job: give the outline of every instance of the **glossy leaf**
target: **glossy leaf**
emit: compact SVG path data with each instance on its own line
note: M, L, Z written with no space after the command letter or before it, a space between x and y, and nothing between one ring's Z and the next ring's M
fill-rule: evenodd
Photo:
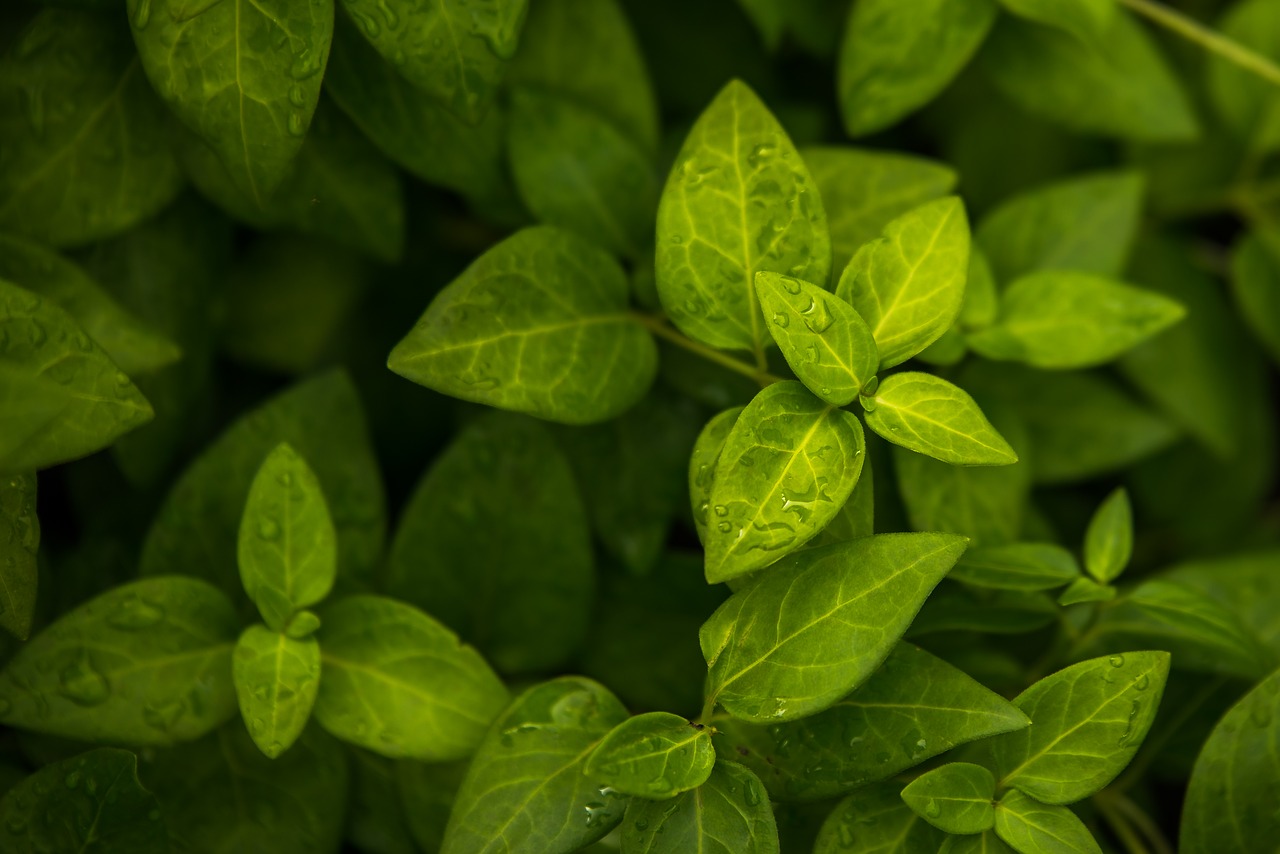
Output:
M948 577L973 586L1022 591L1050 590L1071 583L1080 576L1080 570L1074 556L1063 547L1049 543L1024 542L967 549Z
M1087 577L1079 577L1057 596L1057 602L1064 607L1077 604L1096 602L1106 602L1115 598L1118 590L1109 584L1097 582Z
M995 808L995 827L997 835L1019 854L1051 854L1062 851L1080 852L1080 854L1101 854L1101 849L1083 822L1070 810L1063 806L1044 805L1019 791L1013 791L1004 796Z
M907 449L956 465L1009 465L1018 461L1017 454L986 418L979 407L965 391L933 375L915 372L892 374L881 383L867 405L866 421L869 427L884 438Z
M707 542L707 525L715 521L711 517L710 500L717 466L726 442L737 420L744 408L740 406L722 411L707 421L696 440L689 459L688 480L691 507L699 542Z
M841 854L848 851L882 854L912 854L937 851L946 838L945 834L931 826L912 811L902 800L899 794L900 785L881 783L861 789L840 802L823 823L813 850L815 854Z
M778 382L761 391L734 422L716 465L710 498L711 514L707 517L705 574L709 583L720 583L764 567L810 540L835 516L855 487L865 454L862 428L854 414L825 405L797 382Z
M626 711L607 689L590 680L578 677L563 677L533 686L514 700L492 725L471 762L457 795L440 854L498 854L569 854L607 834L621 819L628 800L582 772L586 759L605 735L628 717Z
M393 350L387 363L391 370L415 382L456 397L570 424L594 423L614 417L636 403L648 389L656 369L656 348L647 330L627 311L628 285L624 272L608 254L573 234L548 227L526 228L488 250L440 293L404 339Z
M1000 736L990 742L996 770L1002 788L1011 786L1047 804L1068 804L1082 799L1104 788L1132 759L1155 718L1168 672L1170 657L1166 652L1132 652L1101 657L1075 664L1038 681L1013 701L1034 722L1027 729Z
M37 600L38 576L37 556L41 537L41 527L37 512L37 478L33 472L0 479L0 626L21 640L26 640L30 634Z
M141 64L155 90L186 126L203 138L217 154L236 185L255 205L265 205L286 176L302 145L318 101L322 76L332 39L334 8L327 0L217 0L129 0L130 20Z
M695 791L685 792L672 801L633 800L627 809L622 831L622 849L630 854L672 854L695 850L707 854L779 854L779 842L775 818L765 788L751 771L733 762L718 761L706 782Z
M1233 135L1245 143L1249 151L1256 154L1275 150L1280 143L1280 126L1277 121L1280 105L1270 87L1238 66L1219 56L1212 55L1206 58L1206 83L1211 104ZM1270 0L1245 0L1227 6L1225 15L1213 27L1226 38L1246 49L1273 60L1280 54L1280 41L1275 36L1280 19L1276 4Z
M508 698L506 689L475 650L460 643L456 635L416 608L381 596L362 595L345 598L322 609L320 637L322 673L313 715L333 735L386 756L443 761L465 757L474 750Z
M587 759L583 773L624 794L658 800L671 798L703 785L712 771L716 756L709 731L704 725L694 724L679 716L664 712L651 712L627 719L608 733Z
M848 303L814 284L774 273L762 272L756 275L756 288L761 307L767 317L769 330L796 376L818 397L835 406L844 406L856 398L861 390L875 375L879 362L876 343L866 322Z
M250 627L241 634L234 653L234 678L240 709L245 725L258 748L269 758L274 759L291 747L305 728L316 698L321 668L320 647L314 638L296 639L259 625Z
M837 294L854 307L870 327L879 350L881 369L899 364L937 340L953 324L963 300L969 257L969 228L962 203L953 196L924 204L888 223L881 238L865 244L851 259L840 277Z
M875 494L873 473L869 457L864 461L862 470L853 491L837 513L818 535L806 544L810 547L818 547L851 540L872 535L875 531Z
M1087 528L1084 545L1084 567L1093 578L1104 584L1112 581L1122 573L1128 564L1133 551L1133 522L1131 505L1127 493L1122 487L1110 494L1097 509Z
M901 798L914 812L935 827L951 834L974 834L990 829L994 824L995 780L990 771L980 765L953 761L918 776L901 791Z
M79 740L138 745L164 745L195 738L213 729L236 713L231 671L231 654L239 628L231 604L218 590L197 579L169 575L121 585L64 614L23 646L0 674L0 720L13 727Z
M770 339L756 297L754 278L758 271L776 272L813 282L825 283L830 269L830 243L823 205L816 186L785 131L751 89L737 79L724 87L695 123L675 160L661 197L658 211L656 268L657 288L668 317L689 337L715 347L763 352Z
M1107 31L1116 13L1117 3L1113 0L1000 0L1001 5L1012 13L1029 20L1055 27L1071 34L1086 44L1092 44Z
M717 702L735 717L752 722L783 722L821 711L865 681L888 655L923 601L964 550L964 538L943 534L886 534L803 552L788 558L754 584L733 595L705 623L699 635L709 671L706 689L709 705Z
M1246 237L1235 249L1232 257L1231 278L1235 300L1244 318L1258 339L1266 346L1274 362L1280 364L1280 295L1280 243L1280 238L1255 233Z

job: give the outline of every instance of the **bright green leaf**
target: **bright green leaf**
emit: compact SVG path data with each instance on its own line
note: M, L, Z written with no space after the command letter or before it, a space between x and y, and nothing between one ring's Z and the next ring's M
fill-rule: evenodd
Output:
M884 438L907 449L956 465L1008 465L1018 462L1018 456L965 391L935 376L917 372L904 372L889 376L879 386L871 399L865 402L867 425Z
M26 640L30 633L35 611L38 584L37 559L41 536L41 529L37 511L37 477L33 472L0 479L0 626L22 640Z
M1102 583L1109 583L1119 576L1128 565L1133 549L1133 524L1132 511L1127 492L1121 487L1112 492L1096 510L1087 528L1084 544L1084 567L1093 578Z
M622 849L630 854L674 854L697 851L701 854L779 854L779 844L777 828L771 805L763 786L752 772L736 763L722 760L717 763L705 783L695 791L686 792L673 801L635 800L628 806L622 832Z
M1057 597L1057 602L1064 607L1077 604L1109 601L1115 598L1117 594L1117 589L1108 584L1098 582L1088 577L1078 577Z
M1004 796L996 806L995 814L996 834L1019 854L1056 854L1067 851L1083 854L1103 854L1101 849L1083 822L1070 810L1063 806L1051 806L1040 803L1019 791L1013 791Z
M840 802L823 823L813 850L815 854L844 854L848 852L862 852L878 854L921 854L937 851L946 838L945 834L931 826L912 811L899 796L900 784L882 783L861 789Z
M245 630L236 645L234 656L234 680L241 713L246 727L258 748L268 757L274 759L291 747L305 728L315 700L321 671L320 647L313 637L301 641L257 624Z
M810 547L819 547L869 536L875 533L875 498L874 481L870 458L864 460L863 467L853 491L837 513L818 535L806 544Z
M948 836L942 847L938 849L938 854L1017 854L998 837L992 829L980 834L957 836Z
M1087 44L1094 44L1107 32L1115 15L1117 4L1116 0L1000 0L1001 5L1014 14L1027 19L1061 29Z
M966 551L950 574L950 578L973 586L1022 591L1050 590L1069 584L1080 577L1080 570L1075 558L1068 550L1055 544L1026 542L971 548Z
M689 459L688 482L692 513L699 542L705 542L707 538L707 525L714 521L710 515L710 500L716 469L726 442L736 422L745 407L735 407L719 413L708 420L697 437Z
M914 812L935 827L952 834L976 834L992 828L994 824L995 779L988 769L968 763L954 762L940 766L917 777L902 790L901 798Z
M704 725L696 725L679 716L664 712L652 712L630 718L611 730L592 752L583 768L584 774L624 794L659 800L671 798L702 785L711 773L716 757L709 730Z

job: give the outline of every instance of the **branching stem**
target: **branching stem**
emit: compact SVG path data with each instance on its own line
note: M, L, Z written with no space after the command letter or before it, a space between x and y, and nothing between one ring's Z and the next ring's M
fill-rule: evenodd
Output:
M716 349L693 340L671 327L661 315L650 315L637 312L632 315L639 322L656 335L707 360L751 379L763 387L782 380L781 378Z
M1280 66L1265 57L1206 27L1190 17L1153 0L1119 0L1120 4L1237 65L1280 88Z

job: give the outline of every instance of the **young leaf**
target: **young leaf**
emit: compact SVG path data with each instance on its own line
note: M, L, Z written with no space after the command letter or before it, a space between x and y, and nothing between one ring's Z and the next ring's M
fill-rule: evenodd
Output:
M877 388L873 397L866 401L866 420L869 427L884 438L907 449L956 465L1008 465L1018 462L1017 455L1008 443L990 423L972 398L965 391L935 376L917 372L904 372L889 376Z
M1264 232L1255 232L1245 237L1235 248L1232 256L1231 279L1236 304L1255 335L1267 348L1273 361L1280 365L1280 235Z
M626 810L626 819L622 829L623 850L637 854L672 854L695 851L707 854L779 854L778 833L772 807L762 785L752 772L736 763L722 760L716 763L705 783L694 791L686 792L673 801L633 800Z
M1071 605L1094 602L1105 602L1114 599L1117 594L1117 589L1109 584L1097 582L1087 577L1078 577L1057 597L1058 604L1065 607Z
M37 558L41 535L41 529L37 511L37 477L33 472L0 479L0 626L23 641L29 637L35 610L38 584Z
M321 601L332 588L336 573L336 536L322 489L313 471L291 445L286 442L274 447L254 476L239 529L238 546L238 564L244 588L272 630L280 631L293 612Z
M1066 549L1055 544L1026 542L971 548L966 551L948 577L972 586L1019 591L1033 591L1055 589L1071 583L1080 577L1080 570L1074 556Z
M125 750L103 747L45 766L8 791L0 802L0 847L10 854L34 854L41 851L137 852L144 854L169 851L169 841L155 795L145 789L138 780L136 755Z
M337 737L389 757L444 761L468 756L479 743L489 724L508 700L508 692L480 655L445 627L417 609L381 596L358 594L324 607L320 632L322 675L313 713L320 724Z
M1000 787L1013 787L1047 804L1070 804L1103 789L1132 759L1154 720L1169 669L1170 655L1164 652L1131 652L1092 659L1068 667L1035 683L1012 701L1034 721L1027 729L1002 735L990 742Z
M969 256L969 227L962 202L952 196L924 204L890 222L884 229L883 237L861 246L841 275L836 294L854 307L870 327L879 351L881 370L899 364L937 340L953 324L963 300Z
M716 464L706 533L706 579L717 584L764 567L813 538L837 513L856 485L865 453L863 431L855 415L822 403L797 382L778 382L762 390L735 421Z
M121 585L69 611L23 646L0 674L0 720L13 727L79 740L137 745L165 745L201 736L235 714L235 698L231 675L231 655L238 628L232 605L217 589L197 579L169 575Z
M724 87L695 123L677 156L660 199L657 223L656 275L659 295L670 319L689 337L715 347L762 352L771 339L756 299L754 276L759 271L779 272L808 281L826 283L830 268L830 242L821 197L786 132L751 89L736 79Z
M950 534L884 534L795 554L779 564L757 582L730 597L704 624L698 636L709 671L706 689L708 706L717 702L733 715L745 721L778 723L821 711L868 679L892 649L930 591L947 572L964 549L965 539Z
M1258 155L1275 150L1280 143L1280 126L1276 122L1280 106L1271 87L1239 66L1211 52L1206 58L1206 83L1211 104L1233 135L1245 143L1251 153ZM1275 36L1280 21L1276 4L1270 0L1243 0L1227 7L1226 13L1214 28L1232 42L1274 60L1280 52L1280 43Z
M5 157L0 162L0 228L56 246L78 245L119 233L159 212L179 191L183 180L166 140L164 109L146 82L126 33L118 22L119 3L115 17L50 9L35 16L0 62L0 137L5 140Z
M628 717L626 711L608 689L582 677L563 677L533 686L515 699L492 725L469 766L450 815L440 854L477 854L502 850L511 854L570 854L607 834L621 819L628 800L583 773L583 764L604 736Z
M861 390L875 375L879 362L876 343L866 322L849 304L816 285L776 273L761 272L756 275L756 288L761 307L769 321L769 330L796 376L818 397L835 406L844 406L856 398Z
M998 8L993 0L860 0L849 15L838 62L838 92L846 132L855 137L885 129L933 99L955 78L980 46L996 18Z
M547 226L523 229L487 251L438 294L415 325L390 354L387 367L409 380L453 396L568 424L594 423L612 418L634 405L649 388L656 369L656 348L648 331L627 311L629 290L625 274L610 255L579 237Z
M902 799L914 812L935 827L952 834L976 834L992 828L994 824L995 779L988 769L971 763L952 762L929 771L910 782L901 792Z
M624 794L658 800L668 799L701 786L712 772L716 756L709 729L702 725L696 725L679 716L664 712L651 712L627 719L608 733L587 759L582 773Z
M1097 509L1087 528L1084 545L1084 565L1089 574L1100 583L1106 584L1118 577L1128 565L1133 550L1133 523L1131 507L1127 492L1121 487L1112 492Z
M1001 5L1010 12L1026 19L1058 28L1074 36L1086 45L1096 43L1108 30L1117 12L1117 0L1000 0Z
M316 697L321 669L320 647L314 638L297 639L256 624L245 630L236 645L234 656L234 680L241 713L246 727L258 748L269 758L274 759L291 747L305 728Z
M1053 806L1040 803L1019 791L1012 791L1005 795L995 807L995 828L997 835L1019 854L1054 854L1065 851L1077 852L1081 854L1103 854L1101 849L1083 822L1070 810L1064 806Z
M697 438L689 459L688 482L692 513L696 531L700 542L707 542L707 524L716 521L710 517L710 502L716 469L726 442L744 407L739 406L722 411L707 421Z
M881 783L861 789L840 802L822 825L813 849L814 854L843 854L847 852L874 852L886 854L912 854L937 851L946 838L945 834L930 825L914 813L903 801L899 794L900 784Z
M236 185L254 203L263 207L286 176L307 132L319 98L322 76L332 39L334 8L329 0L225 0L211 3L200 0L131 0L130 19L141 64L156 91L186 126L199 135L217 154Z

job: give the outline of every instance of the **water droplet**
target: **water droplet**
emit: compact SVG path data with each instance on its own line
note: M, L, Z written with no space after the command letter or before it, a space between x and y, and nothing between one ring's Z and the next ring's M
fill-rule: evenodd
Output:
M649 826L649 822L644 819L637 819L635 823L635 827L638 832L643 832L647 830Z
M257 532L260 539L270 542L278 539L281 532L280 525L274 519L264 518L259 523Z
M1121 667L1124 663L1124 659L1123 655L1118 654L1109 657L1108 662L1112 667Z
M319 53L313 53L310 49L306 49L295 56L290 68L290 75L293 79L301 81L312 77L321 70L321 58Z
M304 118L301 113L290 113L288 120L288 129L289 133L295 136L303 136L306 132L306 124Z
M399 16L393 8L384 0L380 0L379 5L379 10L388 29L395 29L399 24L400 20Z
M75 789L79 784L81 777L80 772L74 770L68 773L65 779L65 784L68 789Z
M771 158L777 151L777 146L769 143L763 143L756 145L748 157L748 162L754 167L758 167L763 163Z
M941 808L935 800L929 799L926 804L925 809L926 815L931 818L936 818L940 816L941 812Z
M131 382L128 376L122 372L116 372L115 378L117 385L122 388L128 386Z
M150 21L151 11L151 0L136 0L131 18L134 28L140 31L145 29Z
M375 38L381 33L381 28L377 21L370 15L354 12L350 12L350 15L370 39Z
M306 93L300 85L295 84L289 88L289 101L294 107L303 108L306 106Z
M721 521L717 526L719 531L723 533L728 533L732 531L733 527L732 523L726 520L727 521Z
M165 615L163 608L131 594L125 598L114 612L107 617L107 623L114 628L127 631L137 630L147 628L155 625L163 620Z
M724 505L717 505L712 509L715 515L722 518L728 516L728 508Z
M144 721L150 726L162 732L169 732L186 711L186 707L180 699L165 703L145 706L143 710Z
M747 781L744 785L744 790L743 795L745 803L749 806L754 807L758 805L761 801L760 793L756 785L753 781Z
M290 487L293 483L293 476L291 472L286 471L278 475L277 481L281 486Z
M1144 673L1135 679L1133 684L1135 689L1139 691L1144 691L1150 686L1150 679L1148 674Z
M801 285L799 281L793 278L784 277L780 280L785 291L793 295L799 295L801 292Z
M823 299L814 299L802 313L805 324L811 331L817 334L821 334L831 327L833 320Z
M64 668L60 674L60 693L79 705L91 706L100 704L110 697L110 687L104 676L95 669L86 655L76 663Z
M772 319L775 325L781 328L786 328L789 323L789 316L783 313L775 313Z

